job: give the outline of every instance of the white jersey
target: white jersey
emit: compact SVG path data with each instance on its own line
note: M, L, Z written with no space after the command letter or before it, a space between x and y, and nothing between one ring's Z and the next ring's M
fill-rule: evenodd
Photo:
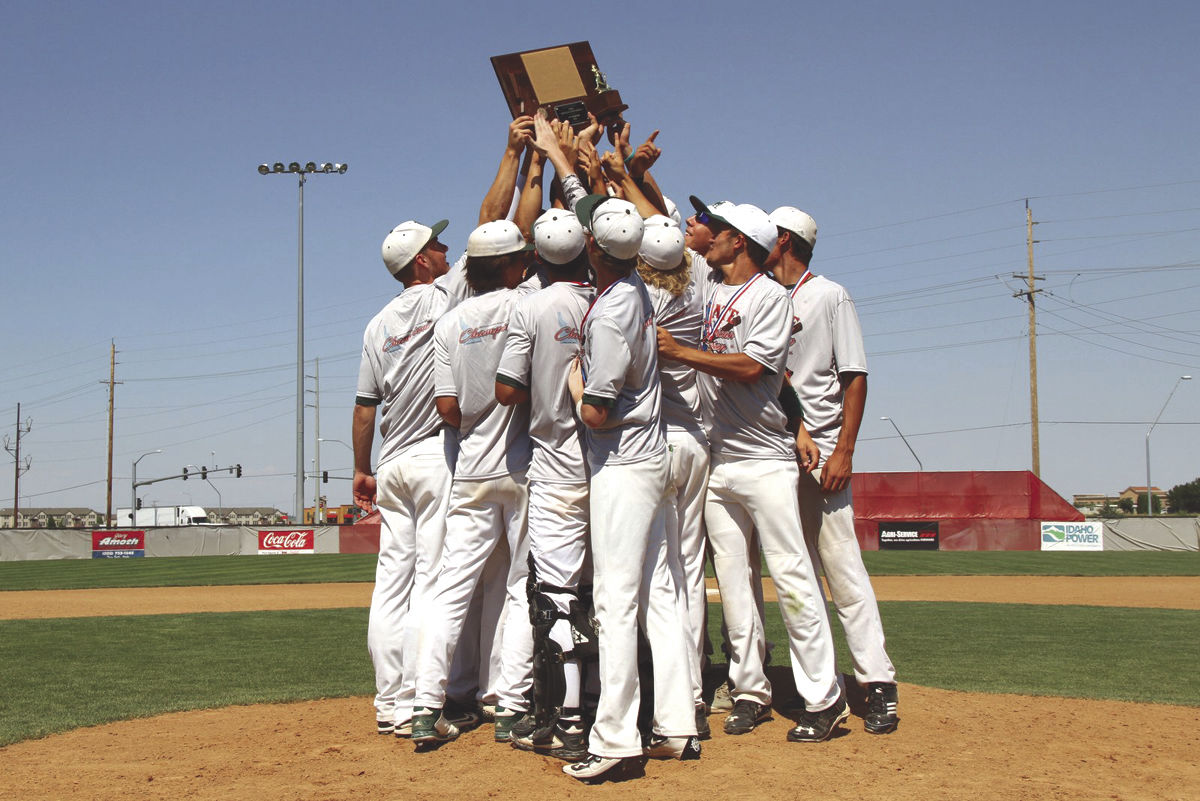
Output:
M668 432L690 432L696 434L701 442L705 441L700 404L697 371L679 362L662 359L659 364L659 374L662 385L662 418ZM646 284L654 310L655 323L668 331L677 342L691 348L698 348L703 318L703 313L699 287L693 282L677 297L664 289Z
M844 287L821 276L811 276L808 280L802 279L796 286L788 288L794 316L788 361L789 377L803 408L805 426L820 450L822 464L831 454L838 441L843 421L843 392L839 376L844 373L868 373L861 328L854 303Z
M381 406L379 465L412 445L436 433L443 425L434 405L432 357L433 327L442 314L469 294L465 279L465 255L456 262L448 273L429 283L406 288L383 308L368 324L365 330L356 395L360 405Z
M584 403L609 409L605 426L587 431L589 459L593 472L605 464L628 464L653 458L665 453L665 435L661 418L661 386L658 374L657 344L652 305L646 287L635 271L602 291L585 316L582 328L584 343L583 353Z
M506 408L495 399L494 376L504 348L511 308L521 295L518 290L500 289L466 300L445 314L436 324L433 350L434 392L437 397L456 397L462 417L458 431L459 451L454 479L481 480L496 478L526 470L529 465L531 447L528 434L528 408L524 403Z
M495 380L530 392L529 433L534 446L528 477L531 481L555 483L582 483L587 481L583 452L582 428L574 413L566 378L572 362L581 350L580 325L594 294L594 287L576 282L557 282L543 290L524 295L513 307L503 354L496 372Z
M701 347L715 353L744 353L765 367L758 381L750 383L724 379L702 372L699 386L710 421L709 437L712 454L738 458L794 460L793 436L786 429L786 419L778 400L785 374L792 317L790 302L785 289L760 272L742 285L732 286L723 283L702 258L695 257L693 266L704 304L704 320L701 336Z

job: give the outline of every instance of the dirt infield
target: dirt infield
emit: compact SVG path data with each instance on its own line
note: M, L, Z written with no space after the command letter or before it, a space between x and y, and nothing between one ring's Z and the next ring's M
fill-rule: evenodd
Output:
M373 586L369 582L283 585L245 585L214 587L174 587L0 592L0 619L70 617L355 607L368 607ZM1200 609L1200 577L1100 577L994 576L884 576L871 579L880 601L925 601L1002 602ZM773 584L765 582L766 600L775 600ZM710 581L710 600L717 601L715 582Z
M411 743L374 734L370 702L361 698L180 713L80 730L0 749L0 766L9 797L25 801L162 799L288 801L416 799L519 799L523 801L594 798L651 799L857 799L947 801L981 797L994 801L1125 799L1191 799L1200 783L1198 709L1062 699L975 695L902 685L900 727L892 736L866 735L857 716L833 741L812 745L789 744L784 738L788 721L779 717L748 736L734 737L716 733L698 762L650 762L640 780L587 788L560 774L560 763L493 743L488 725L432 753L415 754Z
M790 721L779 716L748 736L723 736L718 715L700 762L650 762L641 780L587 788L560 774L561 763L494 744L488 725L433 753L415 754L411 743L375 734L370 699L357 698L186 712L77 730L0 749L0 772L9 797L26 801L73 799L313 801L407 799L519 799L523 801L588 798L656 799L824 798L953 800L980 797L997 801L1113 799L1192 799L1200 778L1200 708L965 693L901 685L901 729L889 736L866 735L857 716L830 743L794 745L783 739ZM0 617L54 617L364 606L370 601L370 584L350 584L0 592ZM943 600L1200 608L1200 578L878 577L874 581L881 600ZM777 688L787 684L786 674L774 669Z

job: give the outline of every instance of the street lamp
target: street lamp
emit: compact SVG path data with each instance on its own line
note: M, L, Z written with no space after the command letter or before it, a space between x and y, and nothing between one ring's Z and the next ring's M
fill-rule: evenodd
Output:
M1182 375L1177 380L1163 405L1147 433L1145 442L1146 458L1146 483L1147 515L1154 515L1153 508L1150 459L1150 436L1178 387L1181 382L1193 378L1189 375Z
M342 163L324 163L320 165L310 162L303 167L297 162L292 162L285 168L282 162L276 162L272 165L260 164L257 169L263 175L287 173L298 175L299 195L298 254L297 313L296 426L296 441L295 500L293 506L297 520L302 519L302 508L304 489L304 326L304 286L303 275L304 253L304 186L309 173L344 174L349 166Z
M136 526L137 499L136 494L137 481L136 480L137 466L141 459L148 455L164 453L162 449L156 449L156 450L145 453L138 457L132 464L131 500L130 519L130 526Z
M882 416L879 420L890 422L893 427L899 435L906 446L917 462L919 471L923 471L923 466L920 459L919 459L909 443L894 421L890 417Z

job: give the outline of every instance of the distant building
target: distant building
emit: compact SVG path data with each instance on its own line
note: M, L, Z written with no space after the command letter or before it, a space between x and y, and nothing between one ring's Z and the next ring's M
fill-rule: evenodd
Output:
M274 507L225 507L216 511L208 509L208 518L210 523L225 525L255 526L266 525L279 525L287 523L287 514Z
M330 506L324 505L321 508L326 520L318 525L342 525L356 523L363 514L361 510L355 505ZM303 521L305 525L313 525L314 516L312 507L305 507Z
M1140 499L1144 499L1147 493L1147 488L1144 486L1132 486L1128 487L1119 494L1118 500L1125 499L1131 499L1136 505ZM1167 493L1156 487L1151 487L1150 492L1158 499L1160 507L1165 507L1167 499Z
M21 507L17 513L17 519L14 524L14 512L12 508L0 509L0 528L28 528L32 529L59 528L95 528L104 524L104 515L88 508L51 508Z

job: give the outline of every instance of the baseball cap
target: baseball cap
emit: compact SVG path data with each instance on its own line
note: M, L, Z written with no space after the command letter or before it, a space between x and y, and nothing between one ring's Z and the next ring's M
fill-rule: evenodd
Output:
M410 220L397 225L385 238L382 245L382 256L386 266L393 275L402 271L427 244L447 227L449 221L443 219L429 226Z
M669 197L663 196L663 198L667 213L666 216L672 220L677 226L682 224L682 218L677 206Z
M582 227L577 217L570 212L560 209L550 209L537 218L533 226L535 249L543 260L554 265L564 265L575 259L584 248L585 240Z
M615 258L624 260L634 258L637 254L643 238L644 223L635 206L628 201L599 194L589 195L578 202L575 209L578 220L590 231L598 246L606 253Z
M499 220L485 223L477 227L469 236L467 246L467 257L484 257L499 256L533 249L532 245L527 243L518 226L509 220Z
M645 228L639 254L644 261L656 270L669 271L678 267L682 264L684 249L684 239L682 231L670 218L662 215L654 215L644 220Z
M773 211L769 216L772 223L801 237L811 246L815 245L817 233L817 226L814 219L808 214L793 206L781 206Z
M695 196L689 196L690 200L697 211L705 213L713 219L732 227L768 251L774 250L778 236L777 226L772 222L768 214L758 207L751 204L743 204L721 203L708 207Z

